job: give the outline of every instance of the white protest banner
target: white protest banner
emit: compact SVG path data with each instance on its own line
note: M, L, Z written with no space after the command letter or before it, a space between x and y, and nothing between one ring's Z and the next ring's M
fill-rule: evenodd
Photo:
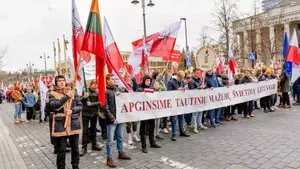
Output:
M120 123L138 121L157 118L172 116L200 111L204 111L214 109L258 99L262 97L277 93L277 83L275 79L267 81L256 83L245 84L227 87L218 88L201 90L172 91L148 93L122 93L116 97L117 115L117 121Z

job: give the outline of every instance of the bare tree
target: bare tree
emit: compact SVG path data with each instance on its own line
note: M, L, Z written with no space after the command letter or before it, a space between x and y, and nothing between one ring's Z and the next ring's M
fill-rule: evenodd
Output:
M1 72L4 66L4 59L8 51L8 50L9 49L5 48L1 50L0 51L0 70Z
M197 40L199 43L198 49L199 47L203 47L211 45L211 43L215 40L208 34L210 34L209 29L209 27L207 26L203 26L201 30L200 36Z
M236 11L237 9L236 0L215 0L215 13L213 14L215 18L214 24L215 23L216 25L215 30L220 33L219 42L219 44L225 44L225 47L222 52L226 53L226 55L230 48L230 44L232 40L231 27L233 21L237 19ZM226 57L226 61L228 58L229 57Z

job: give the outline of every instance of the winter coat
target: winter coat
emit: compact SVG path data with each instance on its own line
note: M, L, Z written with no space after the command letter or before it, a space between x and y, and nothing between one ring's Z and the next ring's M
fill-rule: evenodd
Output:
M202 83L200 78L191 77L189 81L188 82L188 89L190 90L197 89L201 89L201 87Z
M258 78L258 81L263 81L271 79L270 76L269 76L265 74L261 74Z
M116 105L115 94L118 90L119 93L121 91L120 88L114 87L116 88L111 88L107 87L106 92L106 101L105 105L100 109L103 110L103 113L105 117L107 125L108 124L113 124L116 119Z
M222 83L221 85L218 79L217 78L216 74L208 75L206 72L205 80L207 89L208 88L213 88L211 87L215 88L219 87L223 87Z
M178 90L179 88L183 88L185 86L184 81L179 81L175 78L173 78L169 80L167 84L167 90L170 91Z
M11 91L11 96L13 101L15 102L13 103L18 103L22 102L23 98L22 93L19 91L14 89Z
M296 95L300 94L300 78L299 76L293 84L293 93Z
M241 85L242 84L252 83L252 78L247 76L244 76L241 81Z
M88 90L87 92L89 93L89 97L87 98L83 98L83 96L81 100L83 105L82 115L84 116L93 117L97 115L98 115L99 107L98 95L98 91L93 91L89 88L86 90ZM87 104L88 100L91 104L91 106L88 106Z
M227 77L221 77L221 81L223 86L227 86L229 83L229 78Z
M289 92L290 90L290 82L289 78L285 75L285 72L280 81L280 86L281 92Z
M65 94L54 91L52 91L49 95L49 106L53 115L53 126L52 134L50 134L54 137L58 137L74 135L80 134L80 128L81 130L80 123L80 113L82 110L82 104L78 97L74 97L71 104L71 109L72 113L70 117L70 122L65 129L65 127L64 127L66 119L66 115L64 110L67 105L68 102L71 98Z
M24 97L23 104L24 104L26 108L33 108L35 106L36 102L36 98L32 93L30 94L25 94Z

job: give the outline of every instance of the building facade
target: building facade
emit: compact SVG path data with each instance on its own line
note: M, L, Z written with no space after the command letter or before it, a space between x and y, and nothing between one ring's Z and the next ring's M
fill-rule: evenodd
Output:
M262 10L265 11L266 11L273 8L281 1L283 0L262 0Z
M270 65L271 63L278 62L282 61L283 41L284 36L284 32L287 32L289 39L294 29L297 31L298 37L300 34L300 1L290 0L284 0L277 4L274 8L260 14L243 19L235 21L232 23L234 38L233 42L234 42L236 57L239 65L243 67L251 67L251 61L248 60L248 54L251 52L257 52L257 58L256 62L261 62L265 65Z

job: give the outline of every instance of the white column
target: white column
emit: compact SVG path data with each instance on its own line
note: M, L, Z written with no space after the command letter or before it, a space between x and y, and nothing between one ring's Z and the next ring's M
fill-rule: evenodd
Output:
M290 27L289 23L285 24L284 25L284 32L286 32L288 36L288 39L290 39L290 35L291 37L290 32Z

